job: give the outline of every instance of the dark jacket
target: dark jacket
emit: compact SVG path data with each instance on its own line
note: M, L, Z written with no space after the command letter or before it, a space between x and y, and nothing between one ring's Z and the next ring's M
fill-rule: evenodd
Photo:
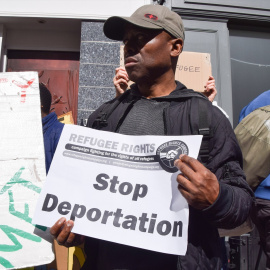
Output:
M253 194L246 182L244 174L242 170L242 155L233 131L229 122L222 112L199 94L177 82L177 88L169 96L158 98L170 101L170 106L164 110L164 114L165 130L167 135L190 135L195 133L190 122L190 114L195 114L194 118L199 118L198 110L194 109L194 103L199 99L203 99L209 106L211 117L210 129L213 133L209 141L209 158L206 165L208 169L215 173L220 183L220 193L215 203L208 208L201 211L190 207L189 225L188 234L188 248L185 256L178 256L158 253L112 243L91 238L87 238L85 248L87 253L89 251L89 262L87 262L84 269L90 269L90 264L96 269L164 269L168 270L179 269L221 269L221 253L217 228L232 228L238 226L246 220L252 203ZM118 129L133 103L140 97L134 85L135 89L131 90L117 106L108 119L108 125L100 129L104 130L117 132ZM88 123L87 127L92 127L95 120L102 110L106 105L103 105L89 117ZM106 258L110 261L115 260L116 264L112 265L106 264ZM108 103L114 104L115 100ZM123 263L117 264L117 260ZM98 261L96 266L95 258ZM190 95L195 95L191 99ZM201 160L201 156L197 159Z
M45 153L46 169L46 173L48 173L53 157L54 154L59 140L64 126L64 124L58 121L57 116L54 111L46 116L42 118L43 132L44 141Z

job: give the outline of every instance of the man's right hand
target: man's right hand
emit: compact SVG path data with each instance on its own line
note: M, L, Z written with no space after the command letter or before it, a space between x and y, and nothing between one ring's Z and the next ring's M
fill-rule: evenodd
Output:
M83 243L85 238L85 236L73 233L71 231L75 223L71 220L65 221L67 220L63 217L62 217L51 227L50 231L51 235L55 238L58 244L61 245L68 247L77 246Z

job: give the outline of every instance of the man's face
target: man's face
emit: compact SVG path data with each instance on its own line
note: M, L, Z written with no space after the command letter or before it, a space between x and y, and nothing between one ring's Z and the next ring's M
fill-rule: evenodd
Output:
M130 79L131 80L138 83L146 79L154 79L169 70L171 66L171 59L170 52L171 46L170 41L172 40L171 36L167 33L161 30L153 30L140 28L132 25L127 25L124 36L123 41L125 46L124 49L125 67Z

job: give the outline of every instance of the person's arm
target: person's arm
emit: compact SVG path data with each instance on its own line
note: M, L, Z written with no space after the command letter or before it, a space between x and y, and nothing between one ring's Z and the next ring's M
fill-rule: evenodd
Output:
M253 201L254 195L252 191L246 182L244 173L242 169L242 155L232 128L226 117L217 109L213 107L213 112L215 116L213 120L214 134L209 143L212 147L209 154L209 160L207 164L207 168L198 161L187 156L181 156L180 160L176 160L176 166L183 172L177 178L179 185L179 189L188 202L192 207L202 211L206 218L220 228L224 228L228 229L236 227L242 224L247 219Z

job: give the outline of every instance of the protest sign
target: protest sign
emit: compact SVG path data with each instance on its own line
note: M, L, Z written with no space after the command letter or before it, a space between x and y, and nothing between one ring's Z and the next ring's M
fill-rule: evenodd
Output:
M187 247L187 234L189 213L188 204L177 189L176 175L179 173L173 162L182 154L187 154L192 157L197 158L202 136L130 136L96 130L78 126L65 125L44 187L39 198L33 221L38 224L50 227L62 216L76 221L72 232L118 243L170 254L184 255Z
M0 73L0 125L1 129L0 152L0 211L1 215L0 228L0 269L16 268L20 268L44 264L51 262L54 258L51 243L44 239L49 237L48 229L45 227L32 225L32 220L35 204L46 176L40 107L38 76L36 72L16 72L12 73Z

